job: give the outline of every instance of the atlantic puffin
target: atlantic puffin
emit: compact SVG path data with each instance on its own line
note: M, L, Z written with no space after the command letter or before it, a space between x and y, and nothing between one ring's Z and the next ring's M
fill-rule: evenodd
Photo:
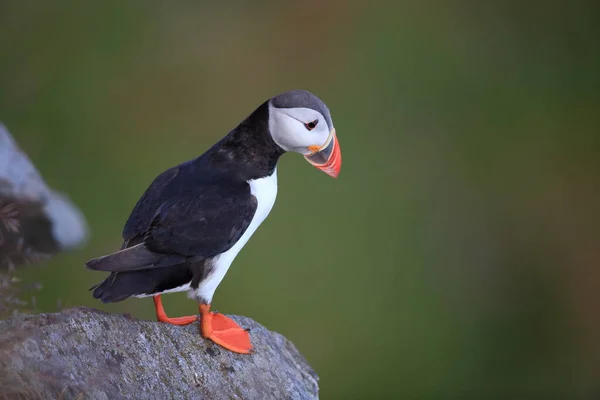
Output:
M309 163L335 179L339 174L342 160L340 146L328 107L316 95L304 90L291 90L275 96L263 103L236 127L202 155L166 170L157 176L138 201L125 224L122 234L124 241L119 251L89 260L85 266L92 270L111 272L105 280L91 288L94 297L104 302L118 302L130 297L153 297L158 322L180 325L190 324L200 319L200 331L202 336L231 351L239 353L249 353L252 348L249 333L230 318L211 310L213 295L237 255L272 209L277 195L277 167L279 158L288 151L302 154ZM162 304L161 294L188 291L190 297L199 303L199 315L172 318L167 316Z

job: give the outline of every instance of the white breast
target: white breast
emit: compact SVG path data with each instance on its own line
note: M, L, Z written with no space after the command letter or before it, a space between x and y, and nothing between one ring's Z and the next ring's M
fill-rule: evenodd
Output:
M198 289L190 293L191 296L199 298L204 301L210 303L216 289L224 277L234 259L256 230L260 224L264 221L273 207L277 193L277 172L275 168L273 174L264 178L248 181L252 193L257 199L258 205L254 216L245 232L238 241L232 248L216 257L213 260L214 269L210 275L200 283Z

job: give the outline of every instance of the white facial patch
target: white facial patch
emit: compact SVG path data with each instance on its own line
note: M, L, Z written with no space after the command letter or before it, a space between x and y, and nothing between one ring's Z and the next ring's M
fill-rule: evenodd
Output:
M297 152L303 155L311 153L308 146L322 146L326 142L330 132L324 117L320 112L309 108L277 108L269 104L269 129L275 143L285 150ZM312 131L306 128L305 123L308 123L318 121Z

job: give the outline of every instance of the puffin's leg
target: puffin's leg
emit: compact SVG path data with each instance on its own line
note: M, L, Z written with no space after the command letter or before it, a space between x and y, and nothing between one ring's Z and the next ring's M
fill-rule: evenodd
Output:
M217 344L233 352L245 354L249 354L252 347L248 330L242 328L234 321L230 318L217 312L210 312L210 304L200 304L199 307L201 318L201 333L203 337L211 340Z
M172 324L177 325L186 325L194 322L198 320L198 316L188 316L172 318L168 317L165 312L162 302L161 295L154 295L153 298L155 306L157 319L160 322Z

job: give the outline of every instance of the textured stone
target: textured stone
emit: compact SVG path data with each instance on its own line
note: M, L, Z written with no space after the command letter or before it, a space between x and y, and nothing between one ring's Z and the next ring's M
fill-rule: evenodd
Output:
M183 327L133 319L126 315L110 314L87 308L75 308L52 314L19 315L0 322L0 398L22 395L22 398L137 399L318 399L317 376L291 342L279 334L270 331L248 318L232 316L242 327L250 328L254 352L250 355L234 354L200 337L197 323Z
M88 235L88 226L82 213L65 194L53 190L47 186L41 175L25 153L21 150L4 125L0 122L0 268L12 267L18 265L36 262L38 258L46 259L60 250L68 250L83 245Z

